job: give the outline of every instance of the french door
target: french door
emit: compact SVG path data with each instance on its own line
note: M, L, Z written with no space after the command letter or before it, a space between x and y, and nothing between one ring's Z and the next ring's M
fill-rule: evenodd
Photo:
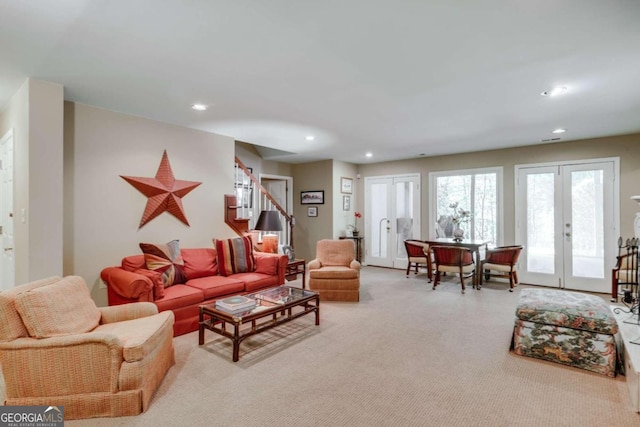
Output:
M610 292L611 268L614 264L618 224L617 192L615 174L618 169L616 159L608 161L576 162L532 167L516 166L516 242L525 246L519 264L518 275L522 283L551 286L577 290L606 293Z
M407 258L404 243L404 239L420 239L420 174L365 178L365 260L368 265L397 268L406 268Z

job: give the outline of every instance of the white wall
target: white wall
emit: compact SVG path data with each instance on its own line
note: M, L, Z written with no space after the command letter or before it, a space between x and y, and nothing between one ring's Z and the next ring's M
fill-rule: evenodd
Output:
M16 93L10 102L0 115L0 135L4 135L10 128L14 130L14 239L15 273L16 285L52 275L61 275L63 258L62 241L63 217L62 195L63 191L63 166L62 162L63 132L62 124L63 110L63 87L57 84L28 79Z
M100 287L99 273L104 267L120 264L122 257L140 253L139 242L164 243L179 238L181 247L212 247L212 238L234 237L234 233L224 223L224 193L233 193L234 142L232 138L152 121L78 104L66 102L65 110L65 274L76 274L85 278L98 305L107 305L106 291ZM119 176L155 177L165 148L176 179L203 183L181 199L190 227L165 212L138 230L139 224L148 199Z

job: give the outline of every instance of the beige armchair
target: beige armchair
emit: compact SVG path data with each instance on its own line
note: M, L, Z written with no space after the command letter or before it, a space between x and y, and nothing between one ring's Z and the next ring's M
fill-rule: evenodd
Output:
M64 406L65 419L135 415L146 410L153 394L169 369L175 362L172 338L174 317L171 311L159 313L155 304L144 302L108 307L96 307L82 278L75 275L63 278L53 277L25 284L0 293L0 362L6 386L5 405L51 405Z
M360 273L360 263L355 260L355 246L353 240L324 240L317 241L316 258L308 263L309 277L309 289L319 293L321 300L330 301L359 301Z

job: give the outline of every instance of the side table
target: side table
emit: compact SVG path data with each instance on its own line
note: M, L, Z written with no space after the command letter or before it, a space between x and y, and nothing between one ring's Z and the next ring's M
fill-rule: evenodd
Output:
M339 238L340 240L347 239L354 241L355 246L356 260L361 263L362 263L362 253L363 241L363 237L361 236L354 237L340 236Z
M302 274L302 289L306 289L306 264L304 259L296 259L289 262L286 268L285 276L287 280L291 281L297 279L298 274Z

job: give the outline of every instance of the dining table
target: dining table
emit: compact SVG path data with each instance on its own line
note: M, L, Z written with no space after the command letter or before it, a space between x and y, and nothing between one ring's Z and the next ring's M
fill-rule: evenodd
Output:
M483 246L487 250L488 244L492 241L483 239L460 239L462 240L451 238L434 238L436 239L424 240L431 246L448 246L463 247L471 250L474 256L476 280L475 279L476 289L480 290L482 286L482 260L480 250Z

